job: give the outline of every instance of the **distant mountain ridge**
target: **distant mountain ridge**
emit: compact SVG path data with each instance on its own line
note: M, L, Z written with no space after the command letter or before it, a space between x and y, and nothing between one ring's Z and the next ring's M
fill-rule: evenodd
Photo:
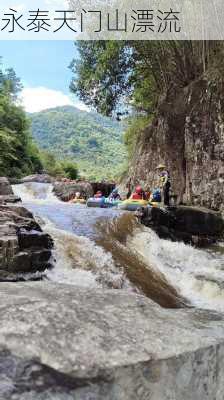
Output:
M96 113L90 112L82 111L72 106L62 106L35 113L29 114L31 121L32 131L33 137L41 149L48 150L55 154L59 159L66 158L74 160L79 165L80 173L89 178L109 178L119 173L126 158L126 150L123 141L123 136L124 126L119 122Z

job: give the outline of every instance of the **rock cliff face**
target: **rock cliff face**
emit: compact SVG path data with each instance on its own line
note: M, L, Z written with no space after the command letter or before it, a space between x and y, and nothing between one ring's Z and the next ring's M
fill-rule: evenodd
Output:
M174 192L178 197L178 202L189 204L201 205L215 209L222 209L222 201L224 193L224 96L222 83L211 81L207 78L203 78L182 89L174 89L160 100L157 113L151 125L142 132L138 140L130 171L130 175L134 184L140 181L152 187L156 185L156 178L155 167L160 162L165 162L172 176L172 187Z

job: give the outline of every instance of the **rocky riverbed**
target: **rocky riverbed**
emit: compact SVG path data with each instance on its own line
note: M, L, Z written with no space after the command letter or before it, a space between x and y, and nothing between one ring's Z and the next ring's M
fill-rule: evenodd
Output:
M6 281L11 280L16 281L21 279L20 274L40 272L52 267L51 259L52 255L51 250L53 246L53 242L50 236L43 232L40 226L35 220L30 212L20 205L11 205L10 203L19 201L18 197L14 196L11 186L6 178L1 178L0 181L0 281Z

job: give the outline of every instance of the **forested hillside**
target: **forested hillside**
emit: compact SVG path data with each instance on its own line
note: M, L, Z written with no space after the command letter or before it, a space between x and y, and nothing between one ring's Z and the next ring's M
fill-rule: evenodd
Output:
M66 158L75 161L78 166L80 174L92 179L112 178L120 172L125 162L126 154L125 147L123 143L123 127L121 123L96 113L90 113L82 111L70 106L64 106L29 115L31 119L33 137L41 149L53 152L54 155L60 159Z
M18 177L38 171L41 167L38 150L32 141L29 132L29 122L25 113L22 109L16 105L17 96L21 88L20 80L16 77L15 72L11 69L4 71L0 66L0 175L12 177Z

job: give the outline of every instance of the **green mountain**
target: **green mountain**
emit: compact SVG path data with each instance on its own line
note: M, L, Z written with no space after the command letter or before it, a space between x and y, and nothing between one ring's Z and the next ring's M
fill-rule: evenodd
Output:
M99 179L106 178L111 178L120 173L126 160L126 150L123 141L123 132L124 128L121 123L110 118L105 117L99 114L81 111L74 107L70 106L64 106L36 113L30 114L33 137L41 149L52 152L57 158L74 160L78 165L80 174L90 178L95 178Z

